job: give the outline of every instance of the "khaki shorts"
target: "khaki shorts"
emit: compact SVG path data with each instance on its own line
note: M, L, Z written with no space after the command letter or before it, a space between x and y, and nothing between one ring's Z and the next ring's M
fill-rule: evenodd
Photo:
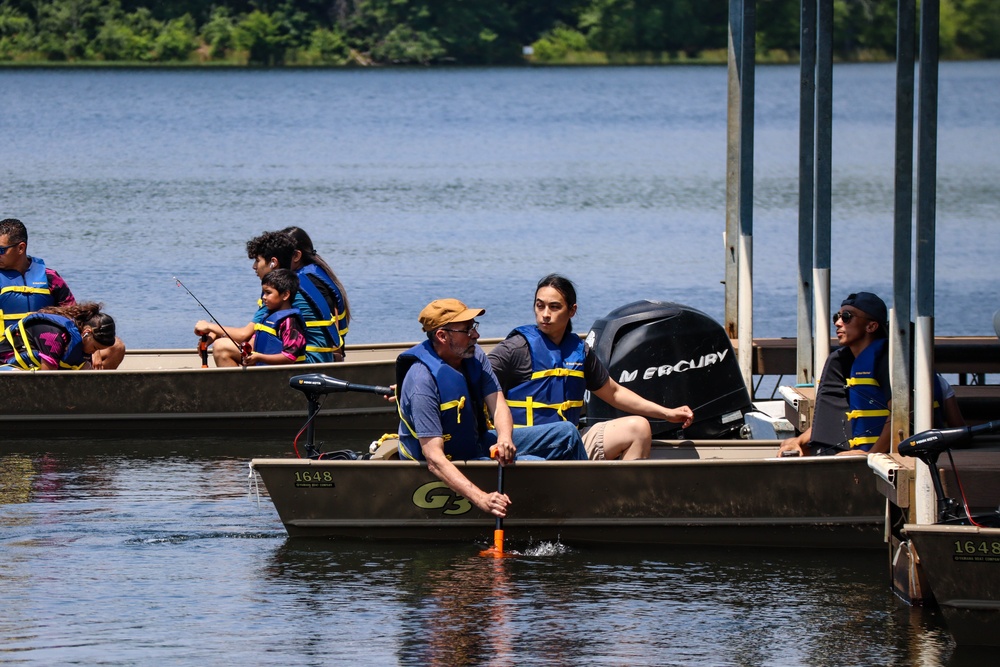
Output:
M605 460L604 445L604 438L605 428L608 422L602 422L587 428L582 434L583 441L589 460Z

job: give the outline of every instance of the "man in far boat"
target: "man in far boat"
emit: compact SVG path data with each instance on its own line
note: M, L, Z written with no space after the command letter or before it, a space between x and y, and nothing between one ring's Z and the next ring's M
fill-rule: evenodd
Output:
M632 414L590 426L582 435L589 458L595 460L628 460L649 458L653 433L647 417L690 426L695 415L688 406L669 408L650 401L614 381L593 350L572 331L571 319L577 312L575 285L568 279L556 273L541 278L536 287L534 305L536 322L516 329L489 353L489 359L513 414L516 427L563 422L577 426L584 403L584 391L588 390L613 407Z
M73 306L76 302L74 296L61 276L54 270L47 267L42 259L27 254L28 233L24 224L19 219L10 218L0 221L0 321L4 330L29 315L45 308ZM111 345L94 351L91 362L94 369L113 369L118 367L124 358L125 344L117 337Z
M511 500L504 494L484 491L471 482L451 461L458 460L489 460L491 448L495 447L496 457L501 465L529 458L551 460L585 460L586 455L579 432L568 422L514 430L511 414L484 352L478 345L478 323L474 318L485 313L484 309L469 308L458 299L440 299L426 305L418 319L428 339L399 356L396 363L396 396L400 419L398 434L400 458L427 462L428 469L458 494L466 498L482 511L503 517Z
M204 320L197 321L194 330L195 334L207 336L211 345L216 366L223 367L233 367L247 364L246 356L249 352L244 345L253 337L258 325L264 324L269 314L268 307L261 301L252 321L242 327L226 327ZM291 269L292 258L295 251L295 242L289 234L276 231L263 233L247 242L247 253L256 274L261 279L275 269ZM291 305L298 310L306 326L306 363L333 362L333 355L327 343L325 335L319 327L309 327L309 323L319 319L316 312L304 295L300 285L294 294Z
M890 444L891 389L889 382L889 366L887 336L887 307L880 297L870 292L851 293L842 303L840 311L832 316L840 348L830 354L822 372L816 393L814 416L812 426L800 435L784 440L779 449L779 456L834 455L863 455L888 452Z

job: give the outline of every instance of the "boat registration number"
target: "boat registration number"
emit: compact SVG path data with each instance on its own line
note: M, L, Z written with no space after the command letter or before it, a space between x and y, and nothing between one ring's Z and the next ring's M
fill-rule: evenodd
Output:
M297 488L331 488L335 487L333 475L330 471L296 471L294 486Z
M996 562L1000 563L1000 540L991 540L980 539L976 540L955 540L953 544L954 548L953 555L953 560L958 561L991 562Z

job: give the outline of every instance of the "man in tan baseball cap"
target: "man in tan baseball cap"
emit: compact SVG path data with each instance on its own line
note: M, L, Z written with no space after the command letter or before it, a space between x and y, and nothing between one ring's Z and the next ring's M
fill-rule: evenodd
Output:
M503 517L510 502L506 494L486 492L474 485L451 461L488 459L491 448L496 447L496 457L502 465L529 458L551 460L585 460L587 456L578 430L567 422L514 430L512 416L485 353L477 343L479 338L477 317L486 313L485 309L469 307L458 299L446 298L433 301L420 312L418 319L428 339L399 356L396 363L397 404L400 416L399 437L401 458L427 462L428 468L455 492L462 495L484 512Z

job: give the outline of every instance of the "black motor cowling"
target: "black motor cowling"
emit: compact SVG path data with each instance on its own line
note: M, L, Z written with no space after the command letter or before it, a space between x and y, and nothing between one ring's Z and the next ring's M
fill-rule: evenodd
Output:
M608 369L611 379L649 400L670 407L688 405L694 410L695 422L682 432L685 438L710 439L737 438L744 422L743 415L751 409L751 400L730 340L722 326L704 313L681 304L643 300L619 307L594 323L586 340ZM591 424L626 415L588 393L586 405L587 422ZM661 421L651 421L654 438L681 438L680 425Z

